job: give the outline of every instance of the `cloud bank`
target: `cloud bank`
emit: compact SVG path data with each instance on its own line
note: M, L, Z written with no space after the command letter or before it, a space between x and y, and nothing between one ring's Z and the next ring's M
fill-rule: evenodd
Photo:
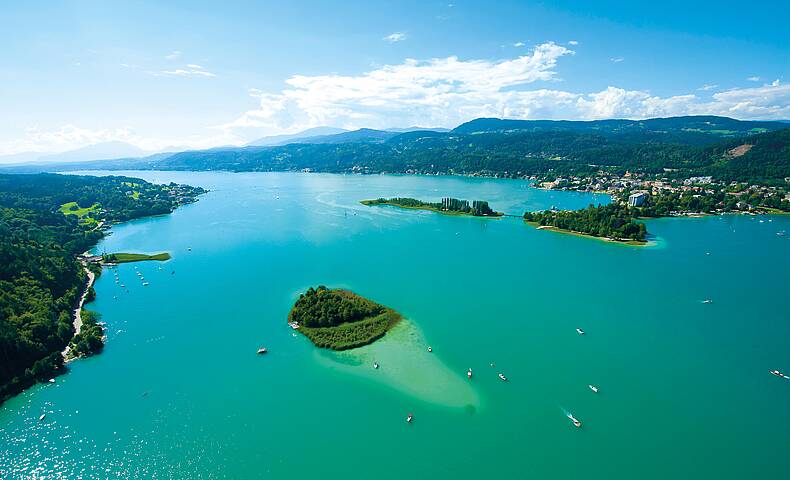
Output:
M417 125L451 127L477 117L499 117L523 119L564 119L643 118L663 116L709 114L730 116L745 119L767 119L790 118L790 86L776 82L757 87L731 89L701 97L693 93L666 97L656 96L645 90L628 90L612 86L597 92L574 92L548 87L558 79L556 68L562 58L573 55L575 51L550 41L537 46L527 54L500 61L478 60L462 60L454 56L423 61L408 59L400 64L383 66L359 75L294 75L286 81L286 88L278 92L249 91L258 102L258 107L219 127L243 135L246 130L269 133L292 131L319 125L331 125L353 128L365 127L380 128ZM540 88L530 88L538 82Z

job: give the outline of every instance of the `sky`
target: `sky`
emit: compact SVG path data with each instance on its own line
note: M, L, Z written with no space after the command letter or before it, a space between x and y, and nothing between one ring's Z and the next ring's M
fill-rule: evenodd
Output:
M0 11L0 156L30 152L60 152L108 141L126 142L147 151L239 145L261 137L325 125L345 128L452 127L477 117L560 119L644 118L681 115L714 114L743 119L790 119L790 2L769 0L763 2L598 0L594 1L370 1L318 2L171 1L165 2L43 1L3 3Z

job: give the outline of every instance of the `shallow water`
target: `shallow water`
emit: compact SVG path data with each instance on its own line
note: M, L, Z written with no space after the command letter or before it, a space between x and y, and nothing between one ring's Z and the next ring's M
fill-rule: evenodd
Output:
M0 478L153 478L342 478L375 473L376 478L690 478L789 478L790 468L783 459L790 444L790 382L770 375L768 369L790 370L790 311L787 297L790 239L775 232L790 229L790 218L731 216L648 221L648 229L658 235L655 247L630 247L534 229L513 218L481 219L358 205L359 200L384 196L483 198L495 209L514 214L537 208L580 208L605 196L535 190L522 181L449 177L359 176L272 173L134 172L149 180L189 183L212 189L200 201L168 215L116 226L96 251L172 252L170 262L120 265L118 271L128 293L106 271L96 284L98 299L88 307L101 313L109 328L106 350L99 356L74 362L57 383L37 386L0 407ZM357 351L338 353L317 350L285 325L288 310L300 292L315 284L347 288L401 312L408 321L381 341ZM583 422L582 429L573 428L564 409ZM271 351L263 357L254 353L263 344ZM135 266L151 285L142 287Z

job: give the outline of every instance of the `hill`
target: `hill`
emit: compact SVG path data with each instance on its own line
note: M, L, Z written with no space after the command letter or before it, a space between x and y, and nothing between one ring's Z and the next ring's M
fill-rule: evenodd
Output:
M324 126L321 126L307 129L293 134L286 134L263 137L248 143L247 146L270 146L283 145L289 143L293 143L298 140L313 137L332 135L348 132L347 130L340 128Z

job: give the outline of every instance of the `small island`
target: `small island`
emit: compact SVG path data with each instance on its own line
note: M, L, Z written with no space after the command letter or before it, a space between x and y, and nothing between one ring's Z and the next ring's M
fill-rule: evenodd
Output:
M402 208L434 211L439 213L453 215L466 215L480 217L501 217L503 213L492 210L489 206L488 202L479 200L473 201L471 205L467 200L461 200L447 197L442 199L441 202L426 202L412 198L380 198L373 200L364 200L359 203L369 206L378 205L390 205Z
M571 211L549 210L538 212L526 212L523 217L527 223L540 229L548 229L560 232L596 238L633 245L646 245L647 230L644 224L636 221L636 214L627 206L615 204L591 206L585 209Z
M312 341L317 347L335 350L346 350L367 345L381 338L401 320L401 315L397 312L347 290L339 289L329 289L322 285L316 288L310 287L305 293L300 295L288 316L289 325L302 333Z
M171 258L170 254L165 252L166 253L161 253L152 255L135 253L120 253L106 254L102 256L102 262L107 263L114 263L114 264L135 262L144 261L166 261Z

